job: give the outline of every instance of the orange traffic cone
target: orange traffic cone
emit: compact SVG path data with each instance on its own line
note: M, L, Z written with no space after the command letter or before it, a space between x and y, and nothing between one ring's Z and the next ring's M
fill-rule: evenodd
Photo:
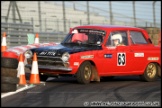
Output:
M7 50L6 41L6 32L4 32L3 35L1 46L1 52L3 52Z
M40 84L40 80L39 76L38 67L37 57L36 53L34 53L32 65L32 71L31 69L30 79L29 83L32 84Z
M39 35L40 34L36 33L35 38L35 43L34 41L35 44L39 43Z
M26 81L25 74L24 65L24 61L23 54L20 54L19 62L18 67L18 75L16 76L18 76L20 80L19 81L19 85L26 85L27 84Z

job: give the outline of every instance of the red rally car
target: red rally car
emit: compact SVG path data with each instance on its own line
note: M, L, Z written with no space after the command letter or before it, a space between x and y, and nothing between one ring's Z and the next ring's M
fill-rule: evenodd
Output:
M45 81L49 76L55 75L60 76L71 75L76 77L78 82L85 84L90 83L90 81L100 81L100 78L111 78L115 76L124 76L133 75L140 76L142 80L147 81L155 81L159 77L161 77L161 47L153 45L147 33L144 29L133 27L124 26L106 25L88 25L84 26L78 26L70 29L70 31L62 42L59 44L44 47L34 48L28 50L24 53L28 63L26 67L32 69L32 58L34 53L38 54L37 55L39 72L41 81Z

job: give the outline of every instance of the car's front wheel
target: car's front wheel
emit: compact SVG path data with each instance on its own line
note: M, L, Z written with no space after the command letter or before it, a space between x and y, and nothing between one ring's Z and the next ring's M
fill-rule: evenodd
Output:
M90 81L92 74L92 67L90 62L86 61L87 62L82 63L76 75L77 79L78 82L83 84L87 84L91 82Z
M43 75L39 74L40 78L40 81L45 81L49 78L48 77L47 75Z
M155 81L157 79L158 73L157 65L154 63L149 63L146 68L144 74L140 76L142 80L150 82L151 81Z

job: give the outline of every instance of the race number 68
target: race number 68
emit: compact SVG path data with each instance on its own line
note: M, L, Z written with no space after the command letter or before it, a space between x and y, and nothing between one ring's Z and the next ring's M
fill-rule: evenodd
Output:
M126 54L124 53L117 53L117 65L120 66L125 66L126 64Z

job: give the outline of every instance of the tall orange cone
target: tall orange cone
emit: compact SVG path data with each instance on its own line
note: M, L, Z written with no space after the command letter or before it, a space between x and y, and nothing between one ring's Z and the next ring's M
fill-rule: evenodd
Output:
M36 53L34 53L32 65L32 71L31 69L30 79L29 83L32 84L40 84L40 80L39 76L38 67L37 57Z
M36 33L35 38L35 43L34 41L35 44L39 43L39 35L40 34Z
M19 81L19 85L26 85L27 84L26 81L25 74L24 65L24 61L23 54L20 54L19 62L18 67L18 75L16 76L18 76L20 80Z
M6 41L6 32L3 33L3 34L1 46L1 52L3 52L7 50Z

